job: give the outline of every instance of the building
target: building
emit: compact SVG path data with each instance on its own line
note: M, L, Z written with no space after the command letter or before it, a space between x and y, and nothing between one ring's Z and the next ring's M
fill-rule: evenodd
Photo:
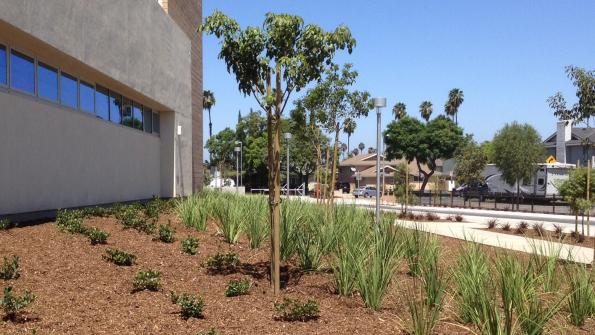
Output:
M202 181L202 39L196 29L202 18L201 0L55 0L49 1L27 0L0 0L0 175L0 215L4 215L160 197L182 196L200 190Z
M560 163L574 164L586 166L588 161L593 159L593 146L595 143L595 129L587 128L573 127L571 121L559 121L557 124L557 129L555 133L551 135L544 141L544 145L549 156L555 157L556 161Z
M360 186L376 186L376 152L369 154L362 154L350 157L340 162L339 167L339 174L338 181L342 183L350 183L352 190L356 188L358 184L358 177ZM381 184L383 177L387 189L392 190L394 183L394 174L398 165L404 163L406 160L393 160L387 161L381 154L381 169L384 170L384 177L381 172ZM421 186L423 180L423 176L419 171L415 160L409 163L409 172L411 185L417 187ZM442 169L443 161L438 159L435 176L442 176ZM428 190L433 188L433 183L428 183L427 188ZM424 165L425 171L429 171L428 167Z

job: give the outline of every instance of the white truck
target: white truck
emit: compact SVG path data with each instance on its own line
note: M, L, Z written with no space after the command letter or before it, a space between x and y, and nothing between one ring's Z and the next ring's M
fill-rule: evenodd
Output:
M570 170L576 167L574 164L553 163L543 163L539 165L534 177L531 180L523 182L520 187L521 194L536 197L550 198L560 196L558 188L561 183L569 178ZM482 173L488 188L490 194L517 194L517 184L512 185L508 184L502 177L501 171L493 164L488 164Z

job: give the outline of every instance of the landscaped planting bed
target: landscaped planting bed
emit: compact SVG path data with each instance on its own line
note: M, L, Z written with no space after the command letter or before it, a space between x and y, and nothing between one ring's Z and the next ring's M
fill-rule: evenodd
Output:
M62 213L58 222L0 231L0 262L5 255L10 279L0 279L1 288L10 286L19 298L29 289L35 299L12 317L0 320L0 334L61 334L207 334L211 329L213 334L386 334L424 333L432 317L437 320L433 334L482 334L474 320L496 316L503 327L507 309L503 309L500 278L521 278L530 259L526 254L506 253L500 249L469 245L457 240L419 233L385 224L372 228L372 217L368 212L345 207L334 210L335 224L324 224L324 208L309 204L284 202L285 221L295 223L284 228L281 240L291 247L283 249L282 279L284 288L278 297L271 296L269 286L269 253L265 198L203 195L201 199L191 199L194 205L183 204L179 214L167 204L156 205L156 211L138 206L88 213ZM520 301L537 301L544 310L559 306L544 330L546 334L589 334L595 332L595 322L588 317L580 328L570 323L580 321L571 317L566 298L570 285L565 273L579 273L576 267L534 259L534 263L548 269L533 277L536 285L522 284L529 293L533 288L536 295L520 294L512 288L509 296ZM485 254L486 276L466 276L469 264L482 259ZM458 295L485 307L483 316L470 316ZM523 308L511 310L514 329L520 332ZM585 296L593 292L593 281L581 287L578 274L577 285ZM471 288L478 288L490 298L481 300ZM90 232L97 236L97 228L106 233L90 241ZM14 276L14 256L18 257L18 275ZM419 321L415 331L411 311ZM512 281L504 287L520 287ZM470 290L459 291L462 282ZM585 302L575 295L573 302ZM591 309L593 301L582 305ZM377 280L372 273L384 274Z

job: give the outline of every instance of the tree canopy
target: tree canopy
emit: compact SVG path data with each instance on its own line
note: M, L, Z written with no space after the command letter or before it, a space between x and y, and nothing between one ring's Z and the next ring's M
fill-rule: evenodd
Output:
M578 100L572 107L568 108L563 95L559 91L547 99L548 104L553 110L555 116L562 120L572 120L576 122L585 122L590 128L590 120L595 114L595 71L582 68L570 65L565 68L566 72L576 89L576 96Z
M455 179L458 184L466 184L477 181L483 181L482 173L487 163L487 156L480 146L471 141L469 143L458 150L455 156L456 164L454 171Z

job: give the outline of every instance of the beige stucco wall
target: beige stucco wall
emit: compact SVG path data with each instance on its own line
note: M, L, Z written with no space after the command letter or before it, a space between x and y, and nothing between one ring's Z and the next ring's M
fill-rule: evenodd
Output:
M0 88L0 112L3 122L0 122L0 214L8 214L97 204L136 199L146 199L160 194L160 137L115 124L99 120L92 115L43 102L36 98L16 93L9 93Z

